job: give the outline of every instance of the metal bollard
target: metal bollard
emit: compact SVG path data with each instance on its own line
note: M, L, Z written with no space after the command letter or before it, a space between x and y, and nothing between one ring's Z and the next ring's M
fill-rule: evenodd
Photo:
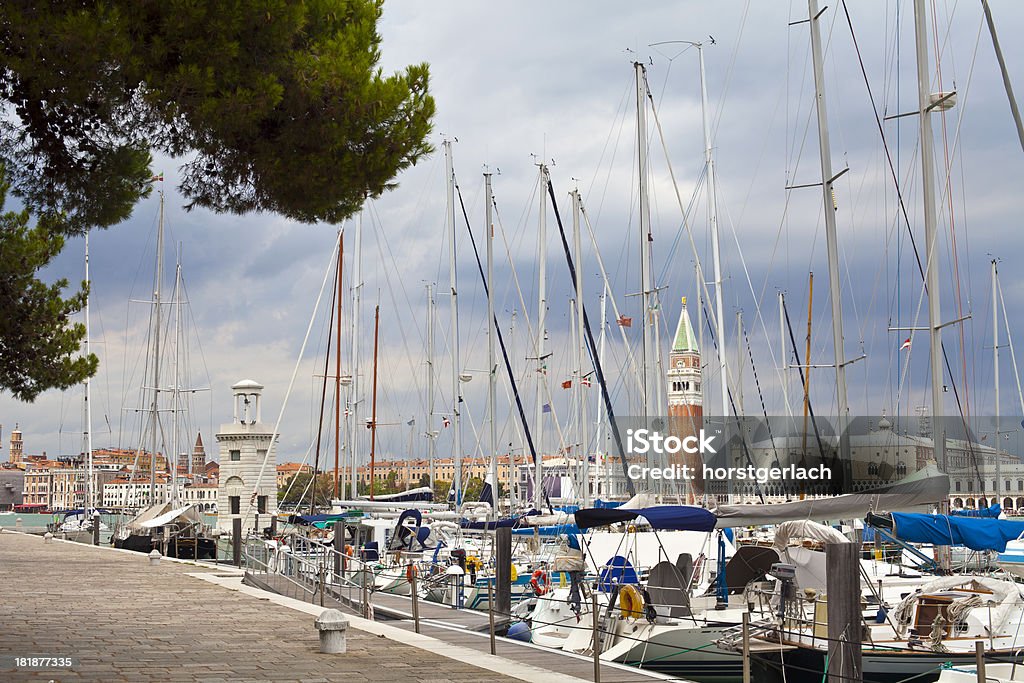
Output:
M158 550L154 549L148 554L150 566L158 566L162 556Z
M314 622L319 632L320 644L320 652L327 654L341 654L347 651L346 631L348 626L348 621L344 614L335 609L326 609Z
M46 532L43 537L44 539L44 543L51 543L53 539L53 534L50 532Z

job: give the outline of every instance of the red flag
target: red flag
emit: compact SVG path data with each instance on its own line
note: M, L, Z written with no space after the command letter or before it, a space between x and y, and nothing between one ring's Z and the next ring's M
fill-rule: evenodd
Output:
M561 385L563 389L567 389L571 388L572 384L572 380L565 380L567 381L563 381Z
M632 318L624 315L620 315L620 316L617 320L618 325L622 327L631 327L632 322Z
M160 174L152 176L149 182L162 182L164 179L164 175L165 174L161 173Z
M900 350L909 349L911 348L911 338L908 337L903 343L900 348Z
M443 420L443 427L448 428L451 424L451 423L448 417L444 417Z

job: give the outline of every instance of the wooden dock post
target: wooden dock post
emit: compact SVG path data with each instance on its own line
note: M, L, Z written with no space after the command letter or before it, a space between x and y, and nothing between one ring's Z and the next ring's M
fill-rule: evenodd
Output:
M862 654L861 643L863 627L860 605L860 588L859 563L860 547L853 543L831 543L826 545L828 640L827 674L831 683L844 683L862 678Z
M743 683L751 683L750 646L750 613L744 611L742 621L742 645L743 667Z
M100 545L100 513L94 510L92 524L92 544L96 546Z
M492 612L496 610L499 617L506 622L509 618L511 613L511 584L512 554L511 550L512 530L508 526L495 530L495 591L494 602L492 606Z
M984 642L980 640L975 642L976 662L976 674L978 683L986 683L986 671L984 655Z
M278 519L276 515L272 515L270 522L270 534L272 538L276 538L277 534L278 524Z
M233 564L237 567L242 567L242 522L241 518L235 517L232 521Z

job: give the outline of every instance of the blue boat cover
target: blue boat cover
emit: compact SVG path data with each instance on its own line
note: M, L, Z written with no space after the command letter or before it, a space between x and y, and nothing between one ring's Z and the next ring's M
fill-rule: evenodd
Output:
M545 537L552 537L564 535L573 536L580 534L581 530L574 524L568 524L564 525L560 525L536 527L530 527L514 528L512 533L515 535L526 536L533 536L536 530L538 536Z
M950 511L950 515L955 516L989 518L998 518L1002 511L1001 506L996 503L987 508L954 510Z
M615 509L599 508L581 509L575 513L575 520L578 527L584 529L632 520L641 516L649 522L653 528L671 530L712 531L718 522L714 514L703 508L692 506L676 506L659 506L637 509L613 508Z
M493 530L499 528L511 527L515 528L523 524L524 517L539 515L539 511L533 509L523 515L498 520L494 522L479 522L462 519L460 523L461 528L472 530Z
M616 585L629 584L639 584L639 578L635 569L627 559L619 554L609 559L601 569L599 576L597 588L603 592L610 592Z
M80 516L84 513L84 509L74 509L70 510L63 511L64 518L75 516ZM114 513L109 510L101 508L95 508L94 511L104 515L110 515Z
M1024 522L984 518L961 517L915 513L895 513L891 514L893 522L893 535L902 540L910 542L947 546L951 545L964 546L976 551L991 550L1005 552L1007 541L1016 540L1024 531Z

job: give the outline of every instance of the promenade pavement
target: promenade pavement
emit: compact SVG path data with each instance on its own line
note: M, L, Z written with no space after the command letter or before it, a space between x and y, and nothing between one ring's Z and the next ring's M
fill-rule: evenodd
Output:
M0 681L104 681L233 682L237 681L368 682L514 681L529 677L510 678L497 673L493 662L485 669L430 651L428 644L417 647L349 627L347 654L321 655L314 617L258 596L258 591L230 590L218 584L230 571L164 560L153 568L145 555L56 541L46 544L40 537L3 531L0 540ZM36 669L16 664L15 657L71 658L70 665ZM208 573L210 582L189 574Z

